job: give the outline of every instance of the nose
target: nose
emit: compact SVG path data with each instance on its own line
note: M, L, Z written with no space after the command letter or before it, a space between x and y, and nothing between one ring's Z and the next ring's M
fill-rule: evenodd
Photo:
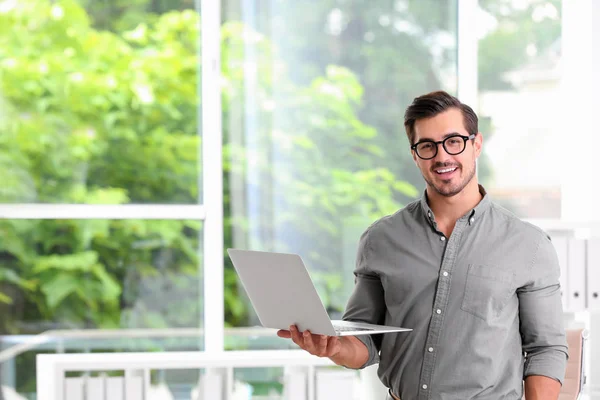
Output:
M442 143L437 143L437 152L436 156L430 161L436 162L440 162L442 163L450 161L452 157L445 149Z

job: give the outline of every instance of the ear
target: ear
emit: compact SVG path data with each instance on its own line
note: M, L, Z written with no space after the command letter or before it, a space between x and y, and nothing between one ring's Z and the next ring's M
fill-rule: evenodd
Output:
M477 132L476 136L473 143L475 151L476 158L477 158L481 155L483 143L483 136L481 132Z

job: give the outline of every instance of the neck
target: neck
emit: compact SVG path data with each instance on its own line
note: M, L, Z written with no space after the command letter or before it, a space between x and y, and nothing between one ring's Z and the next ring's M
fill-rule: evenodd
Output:
M440 194L428 185L427 188L427 197L429 206L433 212L438 223L452 224L476 206L480 202L482 198L476 177L474 177L462 191L456 195L451 197L444 196Z

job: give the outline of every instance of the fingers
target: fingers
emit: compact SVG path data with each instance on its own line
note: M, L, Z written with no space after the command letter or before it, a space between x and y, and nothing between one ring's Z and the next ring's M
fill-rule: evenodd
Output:
M292 341L296 344L302 348L304 348L304 341L302 336L295 325L291 325L293 326L290 326L290 332Z
M310 353L314 355L317 355L318 350L316 348L315 344L313 340L313 336L310 332L310 331L307 330L303 332L304 347L303 348Z
M314 355L321 357L330 357L336 354L341 348L341 344L338 337L334 336L308 334L308 336L305 336L305 345L307 351ZM310 344L306 344L307 342Z
M326 351L327 357L331 357L336 355L340 352L341 348L341 342L339 338L337 337L331 337L328 339Z
M319 335L313 334L309 331L300 332L295 325L291 325L289 331L281 330L277 333L279 337L287 338L291 338L293 342L303 349L311 354L321 357L328 357L339 351L339 339L336 337L331 337L324 335Z
M311 336L311 340L313 344L313 350L314 352L312 354L322 357L326 356L327 345L328 341L328 336L324 335L309 335Z
M288 339L291 338L291 332L288 330L278 330L277 332L277 336Z

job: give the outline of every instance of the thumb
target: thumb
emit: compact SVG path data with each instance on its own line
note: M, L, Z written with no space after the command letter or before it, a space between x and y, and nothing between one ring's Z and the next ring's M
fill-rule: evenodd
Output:
M278 330L277 332L277 336L279 337L288 339L291 338L291 334L290 331L286 330Z

